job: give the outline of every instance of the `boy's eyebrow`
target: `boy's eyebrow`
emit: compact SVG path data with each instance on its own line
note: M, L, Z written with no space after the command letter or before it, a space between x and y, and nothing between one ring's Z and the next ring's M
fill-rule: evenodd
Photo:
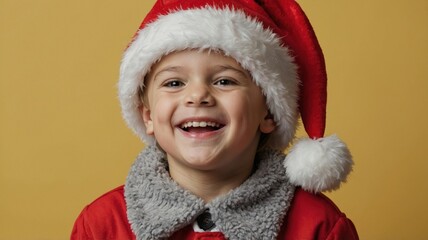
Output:
M156 73L153 77L154 81L156 79L158 75L163 73L166 72L178 72L183 68L179 66L168 66L166 67L161 70L157 72Z
M248 78L249 76L250 78L250 74L246 71L245 70L243 71L233 66L229 65L225 64L227 65L220 65L216 66L216 71L219 72L229 70L231 70L238 73L243 76Z
M226 64L222 65L218 65L214 67L214 72L217 73L229 70L231 70L247 78L251 78L251 75L246 71L245 70L243 71L233 66ZM153 77L154 81L160 74L167 72L179 72L184 68L180 66L168 66L157 72L156 73Z

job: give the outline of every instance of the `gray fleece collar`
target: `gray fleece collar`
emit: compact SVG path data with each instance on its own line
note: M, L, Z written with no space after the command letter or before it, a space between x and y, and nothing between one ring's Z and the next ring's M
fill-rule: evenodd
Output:
M125 186L125 196L128 218L132 229L138 239L165 239L181 228L193 223L198 215L208 208L217 227L230 240L239 239L276 239L282 222L293 197L295 187L288 182L282 162L285 156L280 152L270 150L259 153L257 157L259 164L256 170L242 185L226 194L215 199L206 205L203 200L184 189L171 179L167 170L167 162L165 158L165 154L154 146L150 146L141 152L134 163L129 173Z

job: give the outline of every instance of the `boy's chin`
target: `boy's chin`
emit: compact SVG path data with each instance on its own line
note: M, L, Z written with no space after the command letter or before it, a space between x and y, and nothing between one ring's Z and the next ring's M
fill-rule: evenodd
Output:
M228 158L228 154L212 154L212 152L206 152L200 151L196 153L187 152L187 154L178 159L170 157L168 160L170 167L174 167L182 168L182 170L199 171L205 173L211 173L217 175L222 175L230 173L247 169L252 169L253 161L242 161L242 159L234 159Z
M182 156L181 159L171 159L169 160L176 161L180 161L182 165L183 164L190 168L201 170L213 170L217 168L221 160L221 158L220 157L212 156L207 152L208 153L205 153L201 151L198 152L193 154L189 151L186 155Z

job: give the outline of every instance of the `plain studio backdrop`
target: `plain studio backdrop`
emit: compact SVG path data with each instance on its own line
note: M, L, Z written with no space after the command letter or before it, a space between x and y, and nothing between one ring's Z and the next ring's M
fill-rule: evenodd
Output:
M84 206L106 191L124 183L129 168L137 154L144 146L127 128L122 120L116 93L116 86L121 55L154 0L105 1L11 0L0 0L0 239L68 239L75 219ZM362 239L426 239L428 208L428 158L426 154L428 129L428 0L400 1L396 0L328 1L299 0L316 30L326 58L329 77L327 134L337 133L349 145L355 160L354 171L339 191L328 194L354 222Z

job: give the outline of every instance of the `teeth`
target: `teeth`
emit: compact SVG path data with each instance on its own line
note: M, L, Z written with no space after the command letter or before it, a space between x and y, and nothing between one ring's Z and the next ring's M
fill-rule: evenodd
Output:
M181 128L198 127L208 127L206 126L213 127L220 127L220 125L219 123L211 122L201 121L199 122L194 121L190 122L182 123Z

